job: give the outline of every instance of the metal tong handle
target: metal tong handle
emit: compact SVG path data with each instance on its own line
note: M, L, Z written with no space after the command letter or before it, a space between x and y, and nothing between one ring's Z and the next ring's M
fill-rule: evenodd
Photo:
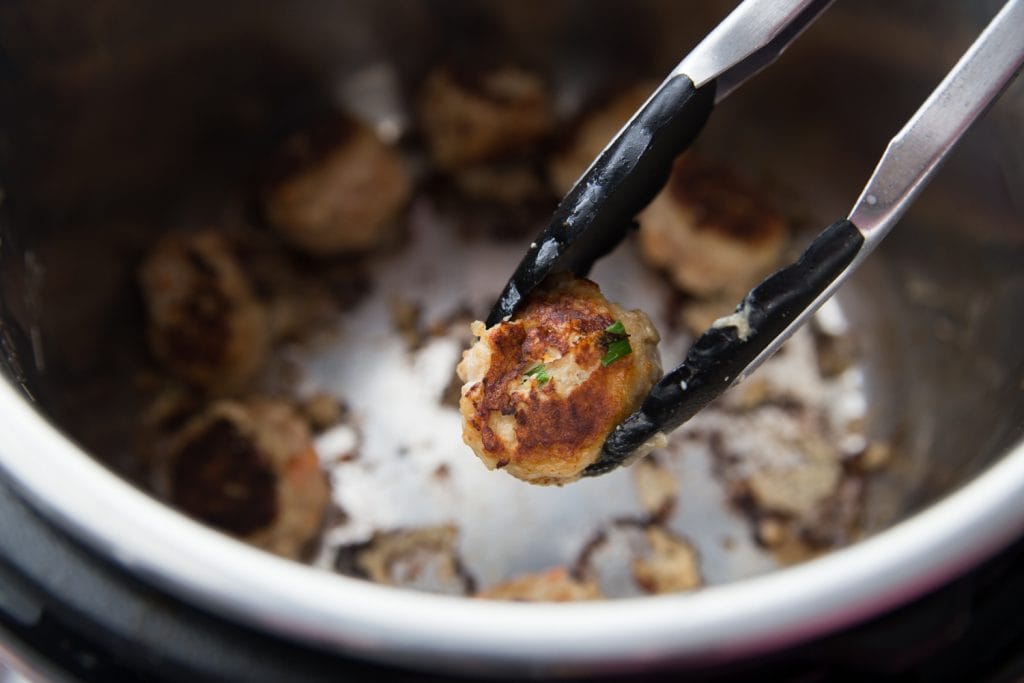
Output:
M569 271L581 276L586 275L595 261L612 250L634 226L633 217L649 203L665 183L676 155L685 150L703 127L714 104L754 74L772 62L813 20L831 4L832 0L745 0L678 65L592 164L558 206L550 223L532 243L486 319L488 328L513 315L523 299L551 273Z
M488 328L508 319L517 309L523 299L552 273L568 271L584 276L596 260L611 251L633 227L633 217L650 202L667 180L676 155L687 147L703 126L713 105L714 82L698 90L684 74L669 77L577 182L559 205L546 229L535 239L500 295L486 321Z
M824 230L796 262L766 279L746 296L733 315L718 321L695 342L682 365L667 374L653 389L639 411L627 418L607 439L601 457L584 472L594 476L618 467L658 432L669 432L690 418L706 404L761 365L832 294L895 225L965 133L1014 78L1024 62L1024 0L1009 0L901 131L892 140L848 218L838 221Z
M849 216L868 240L861 259L889 232L933 176L954 146L1014 78L1024 64L1024 1L1009 0L903 128L891 141Z

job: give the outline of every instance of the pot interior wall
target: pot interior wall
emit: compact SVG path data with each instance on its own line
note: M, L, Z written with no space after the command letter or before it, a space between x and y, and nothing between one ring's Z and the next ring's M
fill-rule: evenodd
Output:
M0 368L60 427L128 478L142 480L132 428L138 418L130 376L147 361L133 271L142 252L160 231L185 223L221 221L224 197L243 194L266 155L288 132L341 103L366 118L409 127L412 96L426 68L444 58L470 58L487 50L531 64L552 78L567 118L590 92L665 73L728 8L720 3L594 2L541 3L297 2L103 2L82 6L40 0L0 5L3 224L0 234ZM869 390L871 428L897 443L899 458L872 484L866 529L878 529L934 501L975 475L1021 438L1024 421L1024 316L1024 209L1021 190L1024 160L1024 89L1018 82L972 134L879 252L840 296L863 355ZM697 146L705 155L734 165L775 191L803 227L823 226L847 212L888 140L971 40L976 26L992 14L994 3L950 3L942 14L929 3L838 3L780 62L720 105Z

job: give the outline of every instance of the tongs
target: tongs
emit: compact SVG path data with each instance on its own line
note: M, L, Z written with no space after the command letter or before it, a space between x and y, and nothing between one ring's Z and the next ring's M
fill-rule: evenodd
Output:
M598 460L583 472L588 477L616 469L659 433L668 433L684 423L720 394L753 371L826 301L897 223L963 135L1011 81L1024 63L1024 0L1009 0L900 132L891 141L849 215L822 230L796 262L779 270L749 292L732 315L718 321L693 343L683 363L666 374L650 392L639 409L614 428L606 440ZM831 0L745 0L686 56L603 151L561 202L549 224L534 240L486 320L488 327L510 318L524 299L552 273L568 271L584 277L595 261L612 250L634 228L633 218L666 183L673 160L695 139L716 103L771 62L831 4Z

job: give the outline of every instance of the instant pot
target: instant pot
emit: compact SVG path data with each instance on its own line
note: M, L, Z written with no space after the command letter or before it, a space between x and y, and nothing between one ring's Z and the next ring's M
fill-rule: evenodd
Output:
M868 493L864 538L844 548L798 565L681 594L576 604L515 604L429 594L373 584L272 556L205 528L146 494L133 452L128 394L140 306L132 281L141 251L161 232L185 220L208 220L224 193L252 181L254 170L289 129L339 105L400 132L410 127L412 95L431 63L488 50L516 56L550 76L566 110L587 93L625 82L629 75L664 75L731 8L725 4L657 2L220 2L8 2L0 3L0 507L0 652L6 662L42 678L96 680L323 680L340 678L657 676L725 678L748 675L807 680L860 676L1010 680L1024 672L1024 353L1024 134L1024 87L1013 84L961 146L879 251L838 296L860 339L868 381L869 417L899 439L900 456ZM722 160L781 180L809 225L822 226L847 211L890 138L999 8L999 3L839 1L774 65L719 106L700 141Z

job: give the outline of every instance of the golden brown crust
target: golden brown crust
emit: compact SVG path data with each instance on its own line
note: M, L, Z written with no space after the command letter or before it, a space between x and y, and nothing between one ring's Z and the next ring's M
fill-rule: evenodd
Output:
M506 468L510 474L531 482L543 484L571 482L596 458L609 431L637 407L661 373L656 346L658 337L646 316L638 311L624 311L606 300L591 281L564 278L553 281L531 299L514 319L485 331L480 324L473 328L482 338L466 354L457 371L465 383L460 407L464 418L464 439L491 468ZM601 362L607 351L609 336L606 329L620 319L630 337L632 353L606 365ZM545 381L525 374L541 363L550 379Z

